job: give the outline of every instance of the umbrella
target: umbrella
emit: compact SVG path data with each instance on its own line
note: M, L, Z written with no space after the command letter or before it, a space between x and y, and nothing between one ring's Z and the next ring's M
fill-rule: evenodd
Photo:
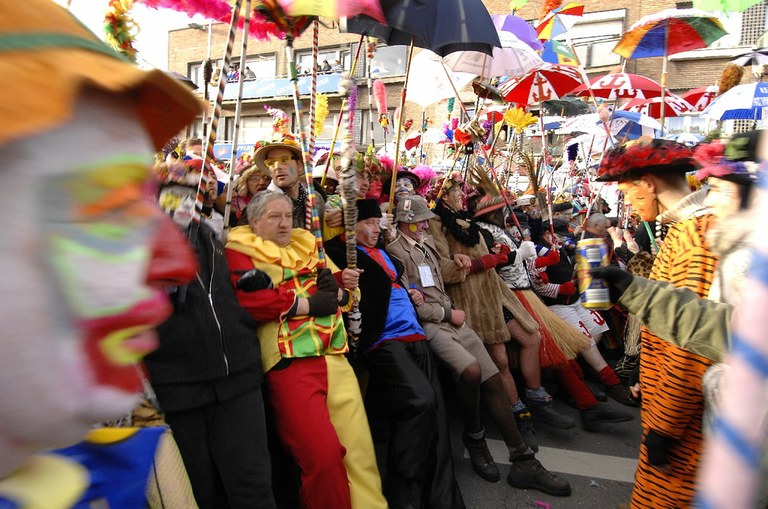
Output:
M763 2L760 0L693 0L692 4L694 8L699 9L713 11L721 11L725 12L730 11L743 11L752 6Z
M683 133L678 133L669 135L665 137L665 139L672 140L685 145L692 147L696 145L701 142L705 136L691 133L685 132Z
M378 38L390 45L408 45L412 43L417 47L429 49L441 56L457 51L477 51L491 56L493 47L501 47L497 33L492 20L481 0L444 0L427 2L407 0L380 0L387 24L383 24L366 15L360 15L347 19L346 26L347 31Z
M567 119L563 124L561 128L561 133L580 132L588 133L593 131L600 119L598 113L588 113Z
M630 27L617 44L613 51L627 59L634 58L656 57L663 56L661 77L662 93L662 98L665 93L668 55L706 47L718 39L727 34L721 22L712 14L695 9L667 9L655 14L643 17ZM664 118L662 114L661 120L663 125Z
M733 63L741 66L756 65L763 65L768 64L768 48L763 48L761 49L754 49L746 53L742 54L730 61Z
M589 84L595 96L608 99L632 98L648 98L660 96L662 88L660 84L644 76L621 72L623 73L612 73L591 79ZM589 96L589 91L587 85L583 84L574 90L573 94L579 96Z
M708 105L712 103L717 96L719 91L718 86L713 85L711 86L694 88L680 95L681 99L682 98L692 105L695 111L703 111Z
M493 15L492 18L494 24L499 31L511 32L533 49L538 51L543 48L542 44L539 40L535 29L525 20L515 15Z
M620 108L620 110L642 113L653 118L660 118L662 115L661 109L662 102L664 105L664 117L676 117L689 112L695 111L692 105L677 95L669 93L663 97L656 97L648 99L634 99Z
M454 85L458 91L462 89L474 79L475 75L470 73L452 71L448 70L449 78L444 69L444 64L440 57L431 51L423 50L413 57L409 78L410 84L406 100L417 104L424 108L434 103L447 98L454 97Z
M540 57L546 62L564 65L578 66L578 62L575 55L567 45L555 40L545 41L543 46L543 50Z
M736 86L719 96L702 112L701 116L707 118L718 120L737 119L746 119L757 120L762 118L763 108L768 106L768 83L758 82Z
M537 34L540 40L549 40L563 34L568 31L583 14L585 5L572 2L562 6L551 10L536 27Z
M631 140L646 136L657 137L662 131L662 125L656 120L646 115L640 113L617 110L613 112L613 118L609 125L609 130L614 136L620 140Z
M498 87L505 101L526 105L533 104L553 99L558 99L569 93L582 83L579 71L573 67L544 63L541 67L522 76L509 79Z
M472 73L483 78L489 79L500 76L520 76L537 67L543 63L541 57L529 46L512 33L505 31L499 31L498 34L502 47L493 49L492 57L473 51L454 52L442 59L451 70Z
M564 98L545 101L543 103L544 108L547 113L566 116L571 116L583 114L588 112L589 108L588 104L579 98L564 97Z

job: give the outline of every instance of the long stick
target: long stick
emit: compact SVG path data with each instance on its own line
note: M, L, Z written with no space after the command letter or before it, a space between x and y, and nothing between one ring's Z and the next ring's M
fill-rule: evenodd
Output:
M244 79L246 64L248 33L250 21L250 16L246 16L244 20L243 36L241 45L240 64L238 84L238 91L236 104L232 150L232 154L230 160L229 177L224 214L224 237L225 241L230 228L229 220L230 216L234 180L237 161L237 151L240 132L240 125ZM251 0L245 0L245 12L250 12Z
M367 81L368 103L368 107L370 131L370 145L374 154L375 152L376 145L375 138L375 131L373 110L372 67L373 58L367 58ZM367 43L369 47L372 45L370 36ZM369 56L373 54L369 52Z
M327 173L330 166L339 132L343 122L345 110L349 100L345 97L342 101L337 122L332 139L331 145L329 151L329 156L326 161L321 181L321 188L325 185ZM351 65L349 76L353 78L360 53L360 51L363 45L364 35L361 35L360 41L357 48L354 59Z
M389 207L388 211L392 214L393 210L394 198L396 185L397 169L399 164L400 154L400 144L403 124L403 120L405 116L405 105L407 93L407 88L410 74L410 70L414 46L414 42L412 37L407 60L406 71L406 75L401 94L400 109L400 115L398 121L395 146L395 152L390 189L389 200Z

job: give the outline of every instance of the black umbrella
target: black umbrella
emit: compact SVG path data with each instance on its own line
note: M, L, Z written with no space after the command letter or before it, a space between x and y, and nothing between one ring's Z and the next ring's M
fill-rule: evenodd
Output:
M589 105L580 99L574 98L564 97L560 99L543 101L543 106L547 114L563 116L574 116L586 113L589 111Z
M381 0L381 5L389 26L384 25L363 14L347 19L347 28L349 32L375 37L384 41L389 45L410 45L413 39L414 46L429 49L441 56L457 51L475 51L491 55L493 47L502 47L491 17L481 0Z
M730 62L741 66L756 65L763 65L768 64L768 48L762 48L760 49L754 49L748 52L738 56Z

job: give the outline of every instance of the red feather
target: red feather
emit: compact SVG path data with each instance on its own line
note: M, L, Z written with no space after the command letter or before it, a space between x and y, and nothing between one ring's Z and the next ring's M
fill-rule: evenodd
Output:
M380 79L378 79L373 82L372 87L373 91L372 91L374 99L379 115L388 113L387 105L386 88L384 82Z

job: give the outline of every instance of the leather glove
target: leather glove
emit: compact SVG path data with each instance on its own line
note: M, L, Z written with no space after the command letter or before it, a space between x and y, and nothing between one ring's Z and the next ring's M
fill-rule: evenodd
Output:
M329 268L324 268L319 271L316 281L317 291L333 293L337 295L339 288L338 283Z
M591 276L595 278L603 279L609 287L610 298L613 303L618 302L621 297L633 281L633 275L615 266L613 266L591 268L590 272Z
M258 269L249 270L239 277L236 283L236 289L248 292L252 292L260 290L269 289L273 287L271 279L267 274L267 273Z
M564 283L559 286L558 295L569 296L576 294L576 287L572 281L567 281L569 282Z
M666 465L669 461L668 456L671 448L679 442L675 439L661 434L656 431L651 429L647 435L644 442L648 452L648 459L650 464L658 467Z
M307 314L310 316L326 316L335 314L338 308L338 296L337 292L332 292L318 291L308 298L309 309Z

